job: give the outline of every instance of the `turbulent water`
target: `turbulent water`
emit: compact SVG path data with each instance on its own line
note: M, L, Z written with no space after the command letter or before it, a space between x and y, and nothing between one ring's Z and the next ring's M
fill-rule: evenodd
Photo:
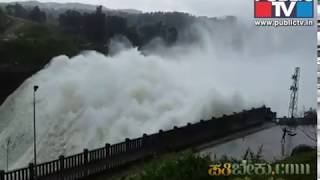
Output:
M153 55L146 56L134 48L127 48L116 54L108 57L93 51L85 52L75 57L57 56L42 70L23 83L5 102L0 108L0 169L5 168L6 150L6 142L10 137L9 155L10 169L27 165L33 158L32 106L33 94L33 85L41 86L36 94L37 120L37 153L40 162L55 159L60 155L68 155L81 152L85 147L90 149L99 147L106 143L113 143L122 141L127 137L138 137L145 133L151 133L163 129L171 128L175 125L184 125L188 122L193 122L226 113L230 113L254 106L265 104L281 114L285 115L289 98L288 89L290 85L290 75L296 66L302 66L301 104L312 106L314 97L310 91L316 83L309 77L314 77L315 71L312 59L312 50L299 51L288 53L289 46L280 50L274 49L274 45L280 46L285 45L291 46L290 38L306 32L295 32L280 38L270 38L270 31L265 38L262 33L245 35L245 29L239 33L231 32L235 35L245 39L242 43L240 52L231 49L225 41L231 35L220 32L214 35L200 31L208 37L203 39L203 43L189 47L177 46L170 49L163 48ZM310 40L301 41L302 47L306 47ZM259 40L263 40L268 43L257 46ZM261 50L270 48L270 54Z

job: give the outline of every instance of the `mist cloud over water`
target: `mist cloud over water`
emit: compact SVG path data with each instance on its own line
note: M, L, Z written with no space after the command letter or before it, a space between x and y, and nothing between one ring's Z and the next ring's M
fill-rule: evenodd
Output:
M197 44L187 45L178 44L174 47L154 46L145 50L150 52L147 56L136 49L117 45L121 51L111 56L105 56L93 51L87 51L75 57L67 57L63 55L56 57L42 70L29 79L18 89L6 101L0 108L0 144L4 145L7 138L11 137L13 143L11 147L11 168L24 166L31 161L33 156L32 135L32 115L33 85L38 84L40 87L37 93L37 136L38 154L40 161L45 161L55 159L60 155L68 155L81 152L85 148L93 149L102 146L106 143L117 143L128 137L132 138L140 136L144 133L153 133L161 129L167 129L214 116L218 116L265 104L281 115L286 115L289 99L290 77L295 66L302 66L301 89L299 102L303 105L315 107L316 88L316 69L313 51L308 45L312 39L312 30L300 30L288 33L259 30L242 26L224 30L208 26L208 28L193 28L198 31L200 40ZM5 159L5 148L0 147L0 159ZM298 41L301 48L295 48L292 44ZM0 167L4 167L4 162L0 161ZM301 40L298 35L306 35Z

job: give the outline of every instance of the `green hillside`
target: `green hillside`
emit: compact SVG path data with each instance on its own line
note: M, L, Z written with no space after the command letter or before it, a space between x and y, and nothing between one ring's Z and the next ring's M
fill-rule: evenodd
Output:
M57 27L45 24L38 23L28 20L10 16L7 15L0 11L0 65L28 65L32 66L34 65L41 66L45 64L53 57L62 54L71 55L75 55L78 51L76 44L72 40L72 38L59 31Z

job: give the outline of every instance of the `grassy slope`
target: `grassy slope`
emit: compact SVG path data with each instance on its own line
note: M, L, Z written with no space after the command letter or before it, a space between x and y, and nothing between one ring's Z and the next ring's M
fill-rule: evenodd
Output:
M27 26L29 26L35 24L30 21L23 19L10 16L7 16L8 20L10 21L9 25L5 30L3 35L6 36L8 36L10 34L14 34L21 29L22 29Z
M35 66L33 65L41 66L45 64L53 57L58 55L65 54L70 56L75 55L79 51L76 44L72 40L70 37L62 33L56 26L44 24L39 24L28 20L7 16L9 23L4 32L0 34L0 64L19 64L24 65Z

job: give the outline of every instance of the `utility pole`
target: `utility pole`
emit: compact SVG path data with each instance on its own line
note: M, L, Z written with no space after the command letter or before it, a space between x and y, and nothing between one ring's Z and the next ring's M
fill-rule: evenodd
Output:
M299 86L300 72L300 68L298 67L296 67L293 75L292 76L293 83L290 88L291 93L290 97L289 110L288 114L290 115L287 117L290 117L292 122L294 121L294 117L297 115L298 105L298 92Z
M33 123L34 127L33 125L34 129L34 162L35 172L34 170L35 174L35 179L37 176L37 164L36 149L36 100L35 96L36 92L37 91L39 87L35 85L33 88L34 92L33 90Z
M296 135L295 130L296 132L296 130L295 126L297 122L295 118L297 116L298 106L298 94L299 86L300 72L300 68L298 67L296 67L294 71L294 73L291 78L293 81L292 85L290 87L291 95L290 93L290 98L288 114L287 128L285 128L283 129L284 133L284 136L288 136L287 141L284 141L282 144L282 153L283 157L285 156L289 156L290 152L291 154L292 144L292 137ZM285 149L286 147L286 151Z

